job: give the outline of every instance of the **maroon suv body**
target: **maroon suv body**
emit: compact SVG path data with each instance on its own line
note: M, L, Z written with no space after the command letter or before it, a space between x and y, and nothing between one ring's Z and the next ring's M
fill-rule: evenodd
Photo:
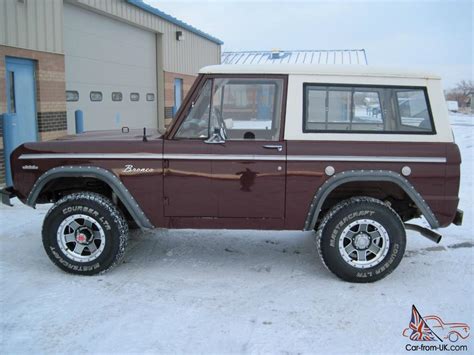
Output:
M54 262L67 271L92 274L108 268L122 257L125 247L126 223L145 228L218 228L296 230L316 230L319 249L326 265L342 279L361 282L374 281L384 276L397 265L405 247L404 222L423 215L433 229L461 223L462 213L457 210L461 159L459 150L450 136L447 114L440 109L437 77L422 80L415 76L399 75L392 86L387 84L386 75L356 72L341 83L342 73L313 73L308 69L280 67L260 74L257 69L218 67L205 68L194 84L170 128L163 134L149 130L96 131L40 143L26 143L15 150L11 157L14 186L3 191L4 201L14 195L28 205L51 202L56 203L46 220L42 235L46 250ZM430 239L439 240L438 234L412 225ZM370 78L370 84L361 84L361 78ZM90 206L75 210L72 206ZM104 214L105 225L98 216Z

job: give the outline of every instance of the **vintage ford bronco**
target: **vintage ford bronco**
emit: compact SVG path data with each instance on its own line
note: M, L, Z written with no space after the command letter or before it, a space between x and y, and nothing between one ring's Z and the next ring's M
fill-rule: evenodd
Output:
M382 70L370 67L289 65L221 65L203 68L168 130L164 133L129 130L90 132L46 142L23 144L12 153L11 160L14 184L2 191L3 201L8 204L14 195L32 208L39 203L55 203L45 217L42 233L43 243L47 254L58 267L71 273L87 275L97 274L120 262L125 253L129 226L145 228L217 228L315 231L317 248L324 263L338 277L351 282L373 282L391 273L403 258L406 242L405 228L414 229L438 243L441 236L432 230L462 222L462 211L457 210L461 159L459 149L454 142L440 79L434 75ZM423 215L431 228L404 223Z

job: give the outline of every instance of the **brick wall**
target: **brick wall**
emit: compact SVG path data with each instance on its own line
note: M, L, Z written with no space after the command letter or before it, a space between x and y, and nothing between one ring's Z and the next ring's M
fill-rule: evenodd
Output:
M36 79L37 101L36 105L37 113L38 135L40 140L47 140L56 138L67 134L66 106L65 95L65 71L64 56L61 54L50 53L28 50L0 45L0 113L6 112L5 61L5 57L8 56L36 60ZM4 169L3 134L0 134L0 185L4 184Z
M172 113L174 104L174 81L177 77L183 79L183 100L194 82L197 76L168 72L164 72L165 86L165 124L166 128L172 121L173 117Z

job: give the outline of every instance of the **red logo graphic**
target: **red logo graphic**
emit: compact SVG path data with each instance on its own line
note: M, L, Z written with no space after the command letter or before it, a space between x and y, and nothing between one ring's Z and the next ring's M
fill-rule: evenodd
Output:
M411 318L408 328L403 329L402 335L409 338L413 341L438 341L443 342L443 339L447 339L452 342L456 342L460 339L465 339L469 337L470 327L465 323L448 323L443 321L439 316L433 315L422 317L415 306L413 304Z

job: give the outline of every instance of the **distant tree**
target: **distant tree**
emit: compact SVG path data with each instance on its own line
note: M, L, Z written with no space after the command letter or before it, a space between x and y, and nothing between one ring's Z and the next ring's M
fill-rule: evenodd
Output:
M470 97L474 94L474 84L472 80L463 80L456 84L454 89L447 91L446 95L446 99L458 102L459 107L466 107L470 101Z

